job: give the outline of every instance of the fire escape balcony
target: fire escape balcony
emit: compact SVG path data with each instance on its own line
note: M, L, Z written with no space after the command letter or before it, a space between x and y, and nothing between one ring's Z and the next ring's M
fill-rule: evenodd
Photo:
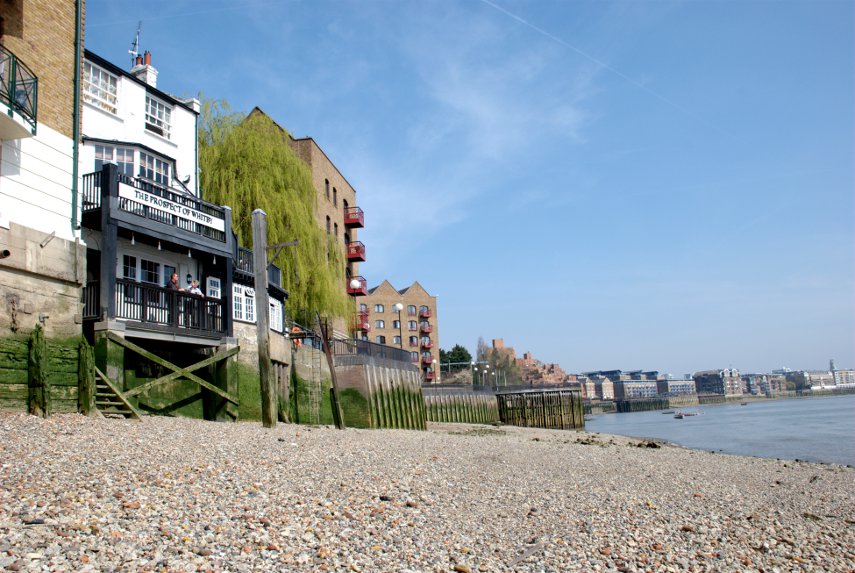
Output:
M419 313L419 317L422 318L429 318L433 315L432 314L431 310L426 308L427 309L420 309Z
M433 362L433 358L429 355L425 355L427 356L422 356L422 357L421 361L423 365L431 365Z
M369 313L366 311L357 313L355 321L355 330L357 330L365 332L369 332L371 329L369 318Z
M429 349L433 347L433 342L431 341L432 340L422 341L421 346L422 348Z
M38 79L32 72L29 67L5 46L0 45L0 101L6 108L6 114L0 114L0 140L19 139L36 135L38 92Z
M346 245L347 253L347 259L350 261L365 261L365 246L362 242L358 241L352 241Z
M428 381L433 381L435 377L435 373L433 372L427 372L425 375L425 379Z
M432 331L432 326L428 323L421 323L420 326L420 331L423 333L431 333Z
M354 296L363 296L367 295L367 281L364 277L360 276L356 276L350 278L347 284L347 294Z
M344 224L346 228L364 228L364 214L362 209L358 207L346 207L344 210Z

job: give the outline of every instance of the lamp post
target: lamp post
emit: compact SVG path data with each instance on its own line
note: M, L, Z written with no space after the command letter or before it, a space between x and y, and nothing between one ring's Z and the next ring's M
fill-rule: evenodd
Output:
M393 309L397 312L398 319L399 335L399 346L402 350L403 346L402 326L401 319L401 312L403 309L403 304L399 302L393 305Z

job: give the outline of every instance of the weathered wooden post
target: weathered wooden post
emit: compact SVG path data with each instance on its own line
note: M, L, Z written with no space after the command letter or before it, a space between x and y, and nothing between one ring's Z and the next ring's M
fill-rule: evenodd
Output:
M267 228L266 213L260 209L255 209L252 214L253 259L257 330L258 357L260 384L262 424L267 428L272 428L276 426L277 416L276 393L272 379L270 353L269 326L269 306L267 260Z
M322 338L322 344L327 360L332 382L332 407L336 409L334 416L335 425L339 429L344 429L346 427L341 407L341 403L332 351L329 344L328 325L322 323L319 315L316 315L319 328Z
M46 343L41 325L36 325L29 340L28 364L28 413L35 415L39 415L46 418L51 415L51 403L50 386L45 369L48 360Z
M88 416L96 413L95 404L95 391L94 353L92 348L84 338L79 345L78 372L78 411L82 414Z

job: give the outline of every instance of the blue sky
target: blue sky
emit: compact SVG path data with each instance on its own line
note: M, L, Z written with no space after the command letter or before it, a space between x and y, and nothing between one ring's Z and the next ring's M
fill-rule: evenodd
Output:
M853 130L853 3L849 1L629 1L465 0L270 1L88 0L85 45L116 64L130 64L128 49L142 19L141 50L151 50L160 88L172 93L228 100L233 109L247 111L257 104L295 136L312 136L356 189L359 206L366 212L366 228L359 233L369 259L359 269L373 287L388 278L399 289L417 281L437 297L440 346L447 349L458 343L474 351L478 337L497 339L570 371L644 368L679 374L731 365L745 372L780 368L826 368L830 357L840 366L855 367L855 186Z

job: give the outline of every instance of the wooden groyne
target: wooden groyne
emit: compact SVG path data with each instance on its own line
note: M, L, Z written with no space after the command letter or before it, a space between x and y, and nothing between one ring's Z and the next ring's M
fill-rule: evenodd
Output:
M491 394L482 394L468 393L470 394L425 395L424 399L428 421L435 422L468 423L483 423L488 424L500 421L497 401L495 396Z
M528 390L497 393L496 397L501 422L511 425L555 429L584 429L584 418L581 394L578 390L560 389L558 390Z

